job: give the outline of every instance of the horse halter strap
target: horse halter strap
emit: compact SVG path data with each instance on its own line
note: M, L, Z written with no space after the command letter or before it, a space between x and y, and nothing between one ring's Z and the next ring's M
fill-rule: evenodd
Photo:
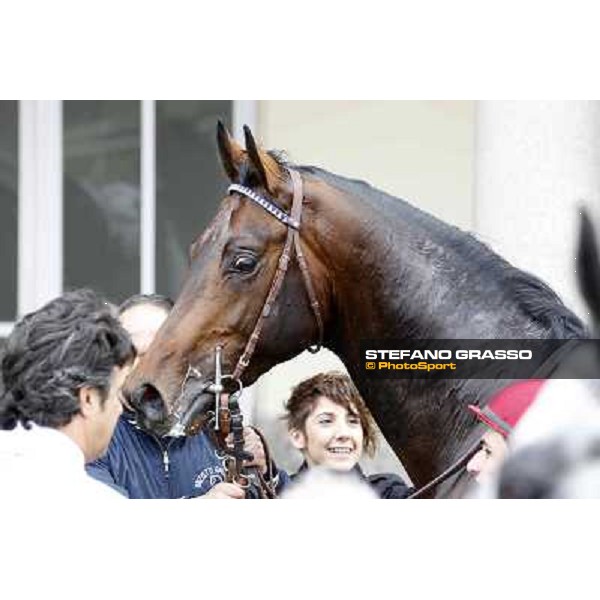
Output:
M238 193L255 202L287 227L287 236L270 289L251 335L242 354L239 359L232 376L234 380L239 380L242 374L247 367L258 343L265 319L269 317L274 303L282 286L285 275L287 271L293 246L295 251L309 300L311 308L315 316L319 333L319 341L317 345L309 347L309 351L317 352L322 344L324 329L320 308L300 243L299 232L302 211L303 195L303 186L302 179L299 173L290 169L289 173L293 184L293 196L291 214L287 214L269 200L257 194L249 188L238 184L229 185L228 191Z

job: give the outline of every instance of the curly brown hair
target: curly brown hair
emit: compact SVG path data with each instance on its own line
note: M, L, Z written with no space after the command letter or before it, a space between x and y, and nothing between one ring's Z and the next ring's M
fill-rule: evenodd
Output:
M344 373L336 371L320 373L301 382L293 388L291 395L285 406L286 413L285 418L288 424L288 431L296 430L305 431L305 424L306 420L314 408L319 397L323 396L335 403L346 408L350 412L358 417L363 431L365 451L372 457L376 449L377 436L375 423L362 398L349 376Z
M101 404L106 400L114 366L121 367L135 359L135 350L128 334L119 323L111 307L91 290L81 289L63 294L36 311L27 315L16 324L7 340L6 353L2 360L2 372L5 390L0 396L0 429L14 429L19 423L28 429L30 422L45 427L59 428L68 424L80 411L79 389L86 386L101 390Z

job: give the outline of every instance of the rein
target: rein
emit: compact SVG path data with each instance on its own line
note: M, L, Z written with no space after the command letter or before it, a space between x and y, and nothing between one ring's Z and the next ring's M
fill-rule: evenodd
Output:
M412 499L419 498L445 481L454 475L462 471L471 459L482 447L482 442L479 440L455 461L453 464L432 480L407 497L407 499Z
M217 346L215 354L215 381L206 389L215 394L215 409L209 421L210 425L211 437L223 455L217 453L217 457L221 460L225 471L227 482L235 483L245 490L246 498L250 497L251 483L255 484L259 498L274 498L276 482L272 468L272 463L266 443L262 435L254 429L261 439L265 450L268 478L264 477L259 468L255 467L244 467L244 461L250 460L254 457L245 450L243 416L238 401L242 391L242 383L238 380L239 390L227 397L222 397L224 387L222 381L232 377L222 374L221 356L222 348ZM231 449L226 442L226 438L231 434L233 443Z

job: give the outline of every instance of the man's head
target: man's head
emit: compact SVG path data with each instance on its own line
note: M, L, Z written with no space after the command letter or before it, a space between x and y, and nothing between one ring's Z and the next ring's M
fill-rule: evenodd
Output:
M358 391L348 376L339 372L329 372L316 375L300 383L293 389L292 394L286 405L288 427L293 445L302 452L305 459L310 466L322 466L337 470L348 470L353 468L360 458L364 448L370 453L374 452L376 436L374 423Z
M487 425L488 429L483 436L481 450L474 455L467 465L467 470L475 476L476 481L480 482L496 472L505 459L508 448L506 439L534 401L543 383L541 380L528 380L509 385L496 394L486 407L481 408L470 404L469 408L479 420Z
M29 314L16 324L7 342L2 368L5 390L0 400L0 429L12 429L19 423L26 427L31 424L63 430L76 439L88 461L97 458L106 450L121 410L119 388L136 354L133 345L108 304L91 291L84 289L66 293L35 312Z
M172 300L165 296L154 294L140 294L131 297L124 301L119 308L119 318L124 328L129 332L139 358L145 354L156 334L167 317L173 306Z
M129 334L136 350L137 356L134 366L136 366L139 360L145 355L156 335L172 309L173 303L168 297L156 294L137 294L124 301L118 309L119 319L122 325ZM154 410L161 412L162 408L160 401L158 408L150 402L145 402L143 407L135 407L124 397L124 404L130 412L135 413L138 425L148 429L148 413Z

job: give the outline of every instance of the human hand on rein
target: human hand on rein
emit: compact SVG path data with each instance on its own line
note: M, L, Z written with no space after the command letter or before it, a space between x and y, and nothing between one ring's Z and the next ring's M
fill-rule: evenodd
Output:
M243 433L244 437L244 451L247 452L253 456L253 459L244 461L244 466L254 466L259 468L262 474L265 474L267 470L266 457L265 450L261 438L252 427L244 427ZM231 447L233 442L232 434L229 434L226 439L226 443Z

